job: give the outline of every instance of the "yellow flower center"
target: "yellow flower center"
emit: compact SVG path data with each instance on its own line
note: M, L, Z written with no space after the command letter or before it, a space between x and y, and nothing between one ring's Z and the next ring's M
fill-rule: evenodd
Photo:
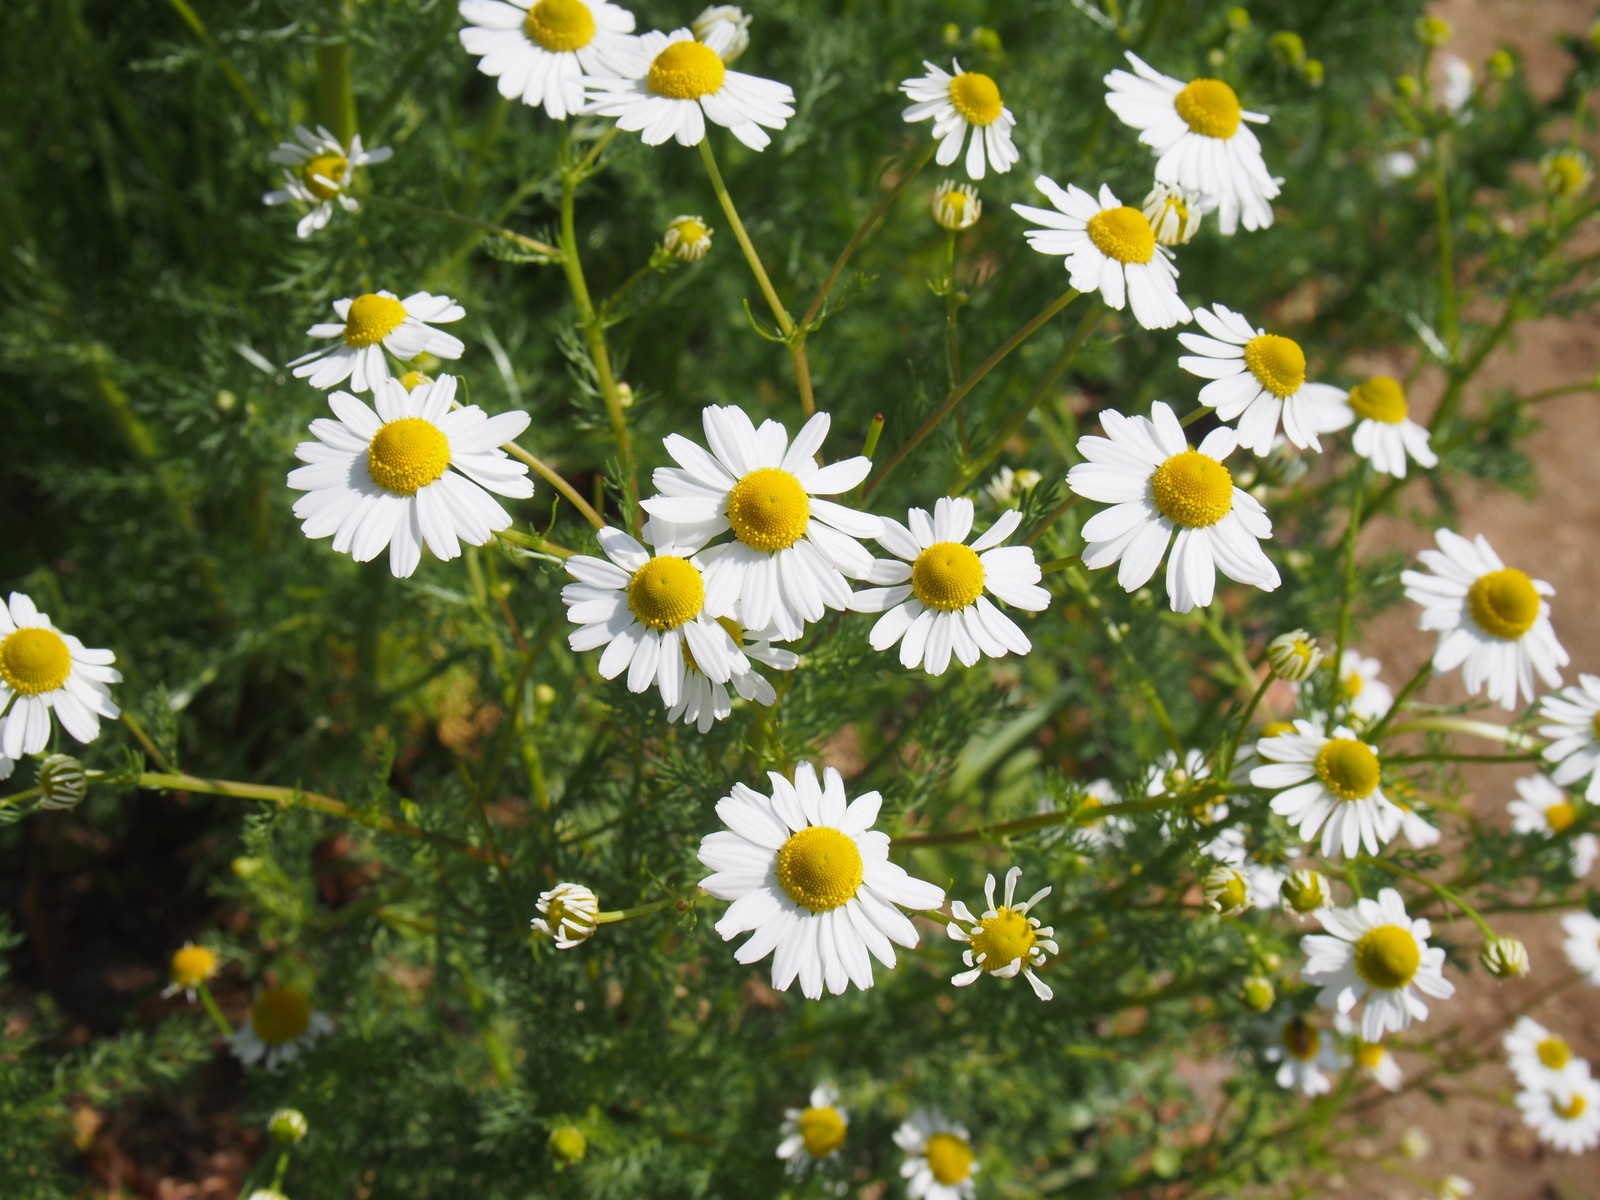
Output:
M1416 974L1421 961L1421 949L1409 929L1397 925L1390 924L1377 927L1362 935L1355 945L1354 964L1358 975L1371 987L1383 990L1396 990L1409 984Z
M778 468L761 468L744 475L730 490L727 502L727 516L735 536L746 545L769 552L789 548L805 534L809 519L809 499L795 475Z
M941 612L956 611L972 605L982 593L985 576L978 554L968 546L954 542L938 542L920 552L913 565L911 580L913 593L924 605Z
M1244 908L1248 901L1248 886L1244 878L1236 871L1232 871L1220 888L1216 889L1213 898L1220 912L1233 912Z
M263 993L253 1006L250 1019L252 1028L258 1038L269 1046L280 1046L293 1041L304 1033L309 1026L312 1013L309 1001L303 993L293 987L272 988Z
M1353 699L1361 694L1365 685L1365 680L1359 672L1353 672L1344 678L1343 685L1345 696L1349 699Z
M1389 424L1399 424L1408 417L1408 405L1402 386L1394 378L1387 376L1375 376L1358 385L1349 392L1348 401L1352 410L1357 417Z
M408 393L425 384L432 382L426 374L417 370L410 370L399 376L398 381Z
M678 628L693 619L702 609L705 595L704 584L700 571L686 559L674 556L660 556L652 559L633 574L628 586L628 603L635 616L650 629L660 632Z
M1518 639L1530 630L1539 615L1540 599L1529 577L1519 570L1508 568L1482 575L1470 586L1467 597L1469 612L1475 624L1488 635L1508 640Z
M1553 1071L1558 1071L1565 1067L1572 1057L1569 1045L1562 1039L1553 1035L1540 1041L1536 1047L1536 1055L1543 1065Z
M693 100L719 91L726 73L723 61L713 49L697 41L679 41L671 44L657 55L649 68L647 86L654 95L676 99Z
M943 209L942 218L952 225L959 226L963 221L969 205L974 202L974 197L959 189L952 189L941 194L939 202Z
M451 463L448 438L431 422L419 417L405 417L384 424L370 442L367 455L368 470L375 483L393 494L411 495L440 478Z
M1380 773L1378 758L1372 749L1364 743L1354 739L1338 738L1329 741L1319 750L1314 761L1315 773L1326 789L1340 800L1351 801L1364 799L1378 787Z
M170 971L172 982L180 988L193 988L210 978L215 972L218 960L214 952L204 947L192 945L186 945L175 952L171 958Z
M802 1112L797 1122L807 1153L814 1158L822 1158L839 1149L846 1139L847 1124L836 1108L829 1106L809 1107Z
M1025 960L1035 945L1036 933L1029 919L1021 912L1002 906L994 917L981 921L971 936L971 942L975 955L983 954L982 970L993 973L1020 959Z
M710 229L697 217L685 217L673 222L671 226L676 232L678 239L687 243L697 243L708 236Z
M924 1154L928 1166L937 1182L947 1186L959 1183L968 1177L974 1156L971 1147L966 1140L953 1133L941 1132L929 1137Z
M1176 524L1190 528L1208 527L1218 522L1232 510L1232 475L1220 462L1195 450L1187 450L1165 460L1151 476L1151 486L1154 501L1161 512Z
M794 833L778 851L776 874L785 892L798 904L815 914L840 907L855 895L863 880L863 861L854 840L839 830L824 826L812 826Z
M1561 197L1571 197L1581 192L1588 182L1589 170L1585 162L1571 153L1561 153L1548 160L1543 166L1546 184L1550 191Z
M978 126L988 126L1001 116L1003 104L998 87L991 77L981 73L965 72L955 77L950 83L949 94L951 102L959 114L970 124Z
M1387 1053L1382 1045L1362 1042L1356 1050L1356 1058L1359 1065L1363 1068L1370 1071L1375 1070L1381 1065Z
M356 348L377 344L401 325L408 316L402 302L392 298L369 293L354 298L348 311L343 339L346 345Z
M302 165L301 174L302 182L311 193L320 199L326 200L337 194L343 184L349 161L338 153L323 153L312 156Z
M49 629L29 627L16 630L0 641L0 676L13 691L24 696L33 696L55 691L65 683L71 671L71 655L65 642L60 635Z
M1202 136L1221 139L1231 138L1237 131L1241 121L1242 112L1236 93L1227 83L1215 79L1201 78L1192 81L1173 98L1176 110L1192 131Z
M1265 739L1289 734L1293 734L1297 732L1293 724L1286 721L1269 721L1262 726L1260 736Z
M593 40L596 30L594 18L589 8L580 0L541 0L528 11L524 21L524 30L528 38L547 51L555 53L576 51L586 46Z
M1587 1100L1581 1093L1573 1092L1569 1099L1563 1101L1556 1098L1552 1098L1552 1110L1564 1120L1575 1120L1584 1114L1587 1107Z
M1577 816L1576 806L1567 800L1552 805L1543 812L1547 824L1553 833L1562 833L1572 826Z
M1320 1035L1317 1029L1300 1016L1296 1016L1285 1024L1281 1037L1284 1048L1291 1057L1301 1061L1311 1060L1317 1055L1320 1044Z
M1253 338L1245 346L1244 357L1247 367L1265 389L1280 399L1294 395L1303 386L1306 376L1306 361L1302 348L1294 340L1274 334L1263 334Z
M1094 245L1106 256L1119 262L1141 264L1149 262L1155 253L1155 236L1149 221L1139 209L1124 205L1120 207L1101 211L1088 221L1087 231Z
M1597 711L1591 720L1591 735L1595 740L1600 741L1600 710Z

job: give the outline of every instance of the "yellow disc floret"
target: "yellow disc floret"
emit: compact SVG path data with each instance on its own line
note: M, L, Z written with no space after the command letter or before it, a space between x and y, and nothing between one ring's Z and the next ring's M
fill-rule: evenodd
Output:
M1003 103L998 87L992 78L982 73L966 72L954 77L950 84L949 95L952 104L960 115L970 124L981 127L990 125L1000 117L1003 110Z
M545 50L555 53L576 51L588 45L595 37L596 27L593 15L583 0L540 0L528 12L522 25L528 38Z
M1230 471L1216 460L1195 450L1186 450L1165 460L1150 477L1152 497L1159 510L1174 523L1189 528L1213 526L1230 512L1233 504L1233 487Z
M1587 1100L1581 1092L1573 1091L1569 1098L1564 1101L1558 1098L1552 1098L1552 1110L1564 1120L1575 1120L1582 1116L1587 1107Z
M1416 975L1421 959L1420 947L1409 929L1397 925L1390 924L1377 927L1362 935L1355 945L1354 964L1359 977L1374 989L1395 990L1405 987Z
M1401 384L1390 376L1375 376L1349 390L1348 403L1358 418L1369 419L1388 424L1399 424L1408 418L1408 404Z
M306 1032L313 1014L309 1001L300 990L290 987L268 989L256 1001L251 1012L251 1026L258 1039L270 1046L280 1046L292 1042Z
M1314 761L1315 773L1326 789L1341 801L1353 801L1366 798L1377 788L1380 776L1379 761L1374 751L1364 743L1353 739L1337 738L1327 742L1318 752Z
M372 480L385 490L397 495L411 495L440 478L450 464L450 447L446 435L430 422L420 417L405 417L384 424L368 444L367 463Z
M349 163L343 155L336 153L322 153L310 157L303 165L301 171L302 182L311 193L320 199L330 199L341 190Z
M1316 1057L1320 1046L1320 1032L1301 1016L1297 1015L1289 1020L1283 1028L1281 1038L1285 1051L1292 1057L1301 1061L1308 1061Z
M929 1137L924 1153L929 1168L938 1183L948 1186L959 1183L969 1176L974 1156L968 1141L955 1134L941 1131Z
M1191 82L1174 97L1175 109L1193 132L1206 137L1228 139L1236 133L1241 122L1242 112L1236 93L1227 83L1215 79L1201 78Z
M815 914L841 907L855 895L863 880L864 869L861 854L853 839L839 830L824 826L812 826L794 833L778 851L776 873L780 884L792 900Z
M1262 334L1253 338L1245 345L1244 358L1247 367L1266 391L1281 399L1294 395L1306 381L1306 360L1303 350L1293 339L1273 334Z
M839 1149L846 1139L847 1124L837 1109L831 1106L807 1107L799 1117L797 1123L807 1154L814 1158L822 1158Z
M71 654L63 638L51 629L29 627L16 630L0 641L0 677L15 692L24 696L33 696L55 691L64 685L71 671Z
M1356 1061L1363 1068L1370 1071L1376 1070L1382 1063L1387 1052L1381 1044L1361 1042L1355 1052Z
M1101 211L1087 222L1087 232L1094 245L1106 256L1119 262L1139 264L1149 263L1155 252L1155 236L1149 221L1140 210L1126 205Z
M1519 639L1532 628L1540 612L1540 598L1530 578L1519 570L1506 568L1480 576L1469 588L1467 598L1471 618L1482 631L1494 637L1510 640Z
M171 960L170 971L172 983L178 988L191 989L208 980L215 974L218 963L218 956L208 948L187 943L174 953Z
M975 960L981 955L983 960L978 964L986 972L995 972L1020 959L1026 960L1036 943L1035 927L1022 912L1001 906L994 917L982 919L970 937Z
M1553 833L1562 833L1572 826L1577 817L1576 805L1568 801L1561 801L1544 810L1544 817L1547 824Z
M663 555L652 559L633 574L628 586L628 604L638 620L652 630L663 632L678 628L692 620L702 609L705 596L704 582L699 569L685 558Z
M403 304L394 298L368 293L354 299L349 307L343 338L346 345L356 348L378 344L405 321L407 314Z
M1552 1035L1541 1040L1536 1047L1536 1054L1540 1062L1552 1071L1558 1071L1565 1067L1571 1058L1571 1051L1567 1042L1559 1037Z
M750 547L770 552L789 548L805 534L809 519L809 499L795 475L778 468L761 468L744 475L729 491L726 515L737 539Z
M972 605L982 593L985 576L978 554L968 546L954 542L938 542L922 551L913 563L911 581L913 595L926 606L941 612L957 611Z
M1287 721L1270 721L1263 724L1260 733L1261 738L1269 738L1287 735L1292 735L1298 732L1292 723Z
M693 100L719 91L726 75L724 64L720 56L708 46L696 41L679 41L668 46L655 57L648 71L647 86L653 94L667 98Z

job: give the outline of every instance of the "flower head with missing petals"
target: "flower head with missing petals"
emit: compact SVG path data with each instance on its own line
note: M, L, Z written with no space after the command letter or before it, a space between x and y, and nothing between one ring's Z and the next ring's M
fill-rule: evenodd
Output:
M1000 980L1023 974L1039 999L1048 1002L1054 993L1033 971L1050 956L1060 952L1051 927L1041 925L1038 919L1029 915L1029 910L1053 890L1047 885L1020 904L1015 901L1015 890L1022 868L1013 865L1006 874L1003 904L995 904L996 880L992 873L986 876L985 893L988 908L976 918L961 900L952 903L952 918L945 928L950 938L969 945L962 955L968 969L951 978L955 987L969 986L985 973Z
M269 206L292 204L307 210L296 225L297 236L303 239L326 226L333 215L335 203L347 213L357 212L361 205L346 191L354 170L387 161L394 153L389 147L365 150L357 133L347 147L320 124L314 132L300 125L295 130L296 141L281 141L270 157L272 161L285 167L282 189L264 194L263 203Z

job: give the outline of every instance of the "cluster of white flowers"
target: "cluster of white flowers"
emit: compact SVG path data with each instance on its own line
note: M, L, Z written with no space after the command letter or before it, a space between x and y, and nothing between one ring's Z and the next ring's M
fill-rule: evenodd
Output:
M1509 1067L1520 1088L1515 1101L1524 1118L1542 1142L1570 1153L1580 1153L1600 1145L1600 1083L1593 1079L1590 1064L1574 1053L1566 1040L1527 1016L1520 1017L1503 1039Z

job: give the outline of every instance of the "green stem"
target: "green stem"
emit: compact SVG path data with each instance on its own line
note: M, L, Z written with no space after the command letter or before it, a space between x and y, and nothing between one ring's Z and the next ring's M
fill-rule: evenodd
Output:
M1385 731L1401 711L1405 703L1410 697L1431 675L1433 670L1431 659L1427 659L1396 695L1389 708L1371 730L1366 733L1365 740L1373 744L1377 744Z
M349 146L359 129L357 119L351 67L351 50L348 41L342 37L325 42L315 48L318 104L317 109L320 120L344 146Z
M1228 743L1217 773L1220 778L1227 779L1230 775L1240 743L1258 706L1274 680L1273 674L1269 671L1255 690L1242 713L1238 725Z
M565 498L576 507L597 530L605 526L604 519L573 486L541 460L514 442L509 442L503 448L507 453L525 463L549 483Z
M1439 247L1439 321L1444 341L1454 362L1459 343L1459 336L1453 246L1453 233L1448 184L1448 174L1445 164L1445 140L1442 136L1436 140L1432 158L1435 200Z
M167 0L173 9L212 55L227 81L265 131L272 136L278 136L273 120L247 83L223 52L199 16L186 0Z
M1496 763L1527 762L1537 762L1542 757L1537 751L1518 754L1499 755L1487 754L1435 753L1396 755L1386 755L1384 761L1389 764L1415 764L1435 762Z
M596 918L597 925L617 923L676 907L680 902L676 897L647 903L622 910L604 911L599 913Z
M1387 859L1364 856L1359 861L1365 865L1371 865L1395 875L1413 880L1425 887L1442 900L1458 908L1474 922L1487 939L1496 936L1493 930L1477 910L1463 899L1452 889L1436 882L1419 873Z
M1370 468L1364 459L1352 484L1351 510L1345 537L1344 554L1344 569L1342 578L1335 651L1333 661L1336 677L1342 670L1342 660L1348 642L1351 612L1355 587L1357 542Z
M196 985L196 991L205 1010L214 1024L225 1039L233 1038L235 1031L219 1007L206 981L202 980Z

